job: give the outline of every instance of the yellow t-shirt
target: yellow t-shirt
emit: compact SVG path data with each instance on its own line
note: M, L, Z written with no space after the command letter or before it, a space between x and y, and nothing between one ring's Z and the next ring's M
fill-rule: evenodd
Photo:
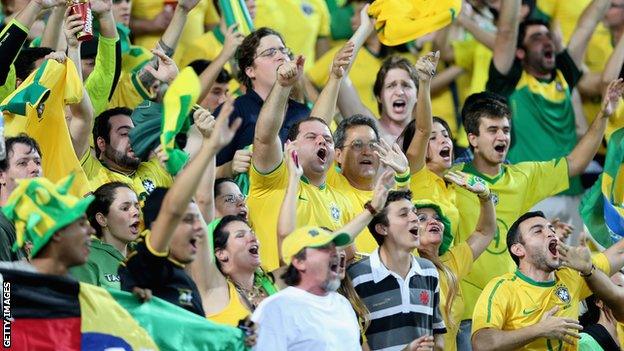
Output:
M173 178L159 165L158 161L155 157L147 162L142 162L136 172L131 175L127 175L109 170L95 157L90 150L81 158L81 164L83 169L89 180L90 190L94 191L101 185L115 181L122 182L131 186L141 201L146 199L147 195L153 191L155 187L170 187L173 182Z
M189 13L182 32L178 46L175 51L174 60L178 65L185 50L186 46L191 44L191 42L204 33L204 24L214 24L214 8L209 0L201 0ZM147 20L152 20L158 16L164 9L165 0L134 0L132 4L132 17ZM134 44L151 50L156 46L163 33L135 36L134 40Z
M362 103L379 119L379 115L377 101L373 92L373 88L377 72L381 67L383 60L377 57L364 47L357 54L349 73L349 77L352 82L354 88L357 92ZM317 88L322 89L325 85L329 77L330 69L334 56L342 47L336 47L330 50L317 60L314 66L306 72L308 78Z
M295 55L301 54L306 58L305 67L306 71L313 67L315 59L317 37L329 37L330 33L330 13L324 0L266 0L256 2L256 13L254 24L255 28L266 27L271 28L279 32L284 37L285 45L291 49Z
M108 106L109 110L116 107L126 107L132 109L134 109L144 101L150 99L149 91L142 85L136 73L130 73L122 71L120 75L119 80Z
M240 301L239 296L233 284L228 280L227 283L228 287L229 301L228 305L222 310L216 313L207 316L207 318L213 322L227 325L235 327L238 326L238 322L248 316L250 312Z
M347 197L352 208L357 212L357 209L363 209L364 204L371 199L373 195L373 191L360 190L353 187L343 175L338 172L336 164L335 166L331 167L327 174L327 178L326 182L328 186L340 191ZM362 253L369 254L376 249L378 245L369 230L366 228L355 238L355 247L357 252Z
M447 332L444 336L444 349L452 351L457 350L456 337L459 330L459 325L461 321L464 308L464 303L463 296L460 289L455 296L451 310L452 324L446 314L447 298L449 287L449 283L446 275L442 271L438 270L440 286L440 310L443 316L447 330ZM466 241L453 247L446 253L440 257L441 262L449 268L454 273L459 281L469 273L472 267L473 261L473 255L472 250Z
M624 324L622 323L618 323L617 326L617 331L618 339L620 346L620 347L624 346Z
M445 181L434 173L425 166L415 173L411 174L410 187L413 201L425 199L430 200L440 207L444 214L451 221L451 233L456 237L460 219L458 208L456 206L456 195L455 188L447 185ZM479 210L479 206L477 204L477 214ZM475 230L473 227L470 233Z
M492 278L515 271L515 265L507 250L506 237L510 226L523 214L543 199L567 189L569 185L568 170L568 165L565 157L555 160L540 162L524 162L513 165L502 164L501 174L491 177L481 174L470 164L461 164L454 168L479 176L484 179L490 188L495 206L497 219L497 230L494 238L488 247L475 261L472 271L462 282L462 289L466 306L463 319L470 319L477 300L483 288ZM454 187L456 191L456 205L459 212L459 228L455 239L455 243L465 242L473 232L479 217L479 202L476 195L460 187Z
M486 85L489 75L489 68L492 58L492 52L486 47L472 38L464 41L454 41L452 44L454 50L455 64L465 70L470 76L470 83L465 91L460 92L460 98L462 102L469 95L480 92L485 91Z
M277 242L277 220L288 182L288 171L283 161L276 169L267 174L261 174L252 166L250 170L250 190L248 200L249 214L249 220L260 242L262 264L269 272L279 267L279 260ZM326 185L319 187L310 184L305 177L302 177L298 194L297 213L297 227L309 225L323 226L333 230L337 230L350 221L354 216L352 206L348 198L341 192Z
M559 310L554 316L577 319L579 314L579 302L592 294L590 289L578 272L568 268L563 268L554 272L556 278L550 282L537 282L526 276L518 270L514 273L507 273L491 280L487 285L478 299L477 307L474 312L472 330L473 335L480 329L489 328L501 330L516 330L533 325L539 322L544 314L556 306L559 306ZM577 350L577 345L569 345L560 340L540 338L517 350ZM594 256L593 261L597 268L609 273L609 263L604 253Z

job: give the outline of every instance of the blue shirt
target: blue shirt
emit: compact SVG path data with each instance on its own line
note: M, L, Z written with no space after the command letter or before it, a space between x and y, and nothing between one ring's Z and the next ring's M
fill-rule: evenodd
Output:
M251 88L246 94L238 97L234 103L234 110L230 118L230 123L237 117L242 118L242 123L231 143L224 148L217 156L217 167L232 160L236 151L245 147L253 143L253 137L258 116L264 102L260 96ZM290 99L289 98L285 118L279 133L282 143L285 143L290 127L300 120L308 117L310 113L310 109L305 105ZM221 105L212 113L216 117L220 111Z

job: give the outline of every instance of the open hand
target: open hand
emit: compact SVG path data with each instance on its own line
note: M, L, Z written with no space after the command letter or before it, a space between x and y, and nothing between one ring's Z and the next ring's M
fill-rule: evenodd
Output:
M459 171L450 171L443 177L447 180L457 185L462 187L475 194L482 198L484 198L490 195L490 191L489 188L483 179L477 176Z
M574 345L575 339L580 339L579 332L583 328L576 319L553 316L559 311L559 306L556 306L545 313L539 323L540 328L539 329L542 333L542 337L561 340L569 344Z
M610 82L605 91L602 104L602 112L605 117L611 116L617 109L619 102L621 97L624 92L624 82L622 78L620 78Z
M158 59L158 69L156 69L149 64L145 66L145 70L151 74L154 78L162 82L166 83L170 83L177 77L178 73L178 68L174 61L169 57L160 49L155 49L151 51Z
M354 43L349 41L335 54L332 64L331 69L331 73L335 78L339 79L343 77L346 70L349 65L353 59L354 49Z
M391 148L385 140L381 139L380 142L373 145L373 149L375 153L379 158L380 161L384 166L392 168L397 174L402 174L408 171L409 166L409 162L407 158L397 143L395 143Z
M238 31L238 24L234 23L226 31L224 35L225 39L224 40L224 44L221 53L223 55L229 60L231 58L235 55L236 51L241 44L244 39L244 35Z
M585 246L570 246L560 241L557 244L557 250L561 257L561 261L562 265L573 269L585 274L590 274L592 267L592 263L590 250Z

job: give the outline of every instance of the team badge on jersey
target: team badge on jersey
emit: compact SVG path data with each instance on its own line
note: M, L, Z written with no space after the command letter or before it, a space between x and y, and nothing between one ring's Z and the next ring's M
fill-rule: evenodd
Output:
M493 202L494 205L496 206L498 204L499 200L498 194L494 192L491 192L491 198Z
M146 191L148 195L152 193L154 191L155 187L154 183L149 179L146 179L142 181L142 184Z
M187 306L192 306L192 291L188 289L178 289L179 293L179 301L180 305Z
M556 90L560 92L561 92L565 89L563 89L563 84L562 86L561 82L556 82Z
M330 213L333 220L337 222L338 221L339 221L341 214L341 212L337 205L335 203L331 203L330 206Z
M307 3L303 3L301 6L301 9L303 13L307 16L313 15L314 9L311 5Z
M570 302L571 298L570 294L566 286L560 286L556 288L555 293L563 302L567 304L568 303Z

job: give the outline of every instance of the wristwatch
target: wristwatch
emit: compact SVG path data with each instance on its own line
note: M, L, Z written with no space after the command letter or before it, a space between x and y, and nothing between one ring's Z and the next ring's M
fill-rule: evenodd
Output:
M370 200L364 204L364 208L370 212L372 216L375 216L378 212L372 205Z

